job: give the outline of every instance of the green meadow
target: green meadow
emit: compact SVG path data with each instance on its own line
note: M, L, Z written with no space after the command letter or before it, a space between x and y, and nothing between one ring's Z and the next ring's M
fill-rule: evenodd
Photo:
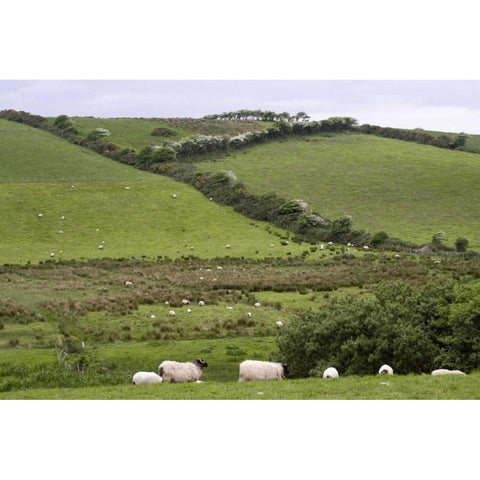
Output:
M458 237L468 238L472 249L480 248L480 157L475 154L449 150L403 141L351 133L331 135L315 135L266 143L232 153L215 161L196 163L201 171L232 171L248 190L258 194L272 190L285 199L302 198L314 210L330 219L351 214L354 228L374 233L384 230L391 236L419 244L429 243L433 235L440 231L446 232L447 244L452 245Z
M238 383L238 365L245 359L272 360L277 353L278 320L287 325L304 312L323 310L329 301L370 298L377 284L394 280L416 288L432 280L467 282L480 278L480 263L457 256L418 256L408 253L361 251L341 245L314 245L294 242L292 233L242 216L229 207L212 202L188 185L124 165L41 130L0 119L0 287L0 399L474 399L479 397L480 373L474 372L464 377L435 378L428 375L381 377L375 375L342 377L333 381L314 378L266 382ZM285 199L300 198L329 219L352 214L355 228L374 233L381 230L405 240L426 244L439 229L446 232L449 245L460 235L469 239L471 248L480 246L478 188L480 172L476 155L359 134L337 134L282 139L236 151L216 161L195 163L200 170L232 170L249 191L259 194L273 190ZM97 127L109 129L111 141L137 150L164 139L149 135L154 128L164 127L174 131L171 141L195 134L233 134L264 127L261 123L196 121L192 119L104 119L77 117L71 120L83 135ZM208 362L200 384L130 385L135 371L156 371L162 360L190 361L200 356Z
M210 202L194 189L165 177L136 170L69 143L50 134L27 126L0 120L1 175L2 185L0 196L2 236L0 240L0 263L20 263L70 259L140 257L178 257L191 255L207 258L219 256L253 257L286 256L287 250L280 245L279 236L286 233L261 222L253 222L234 212L232 208ZM297 243L287 248L291 255L299 254L301 248Z

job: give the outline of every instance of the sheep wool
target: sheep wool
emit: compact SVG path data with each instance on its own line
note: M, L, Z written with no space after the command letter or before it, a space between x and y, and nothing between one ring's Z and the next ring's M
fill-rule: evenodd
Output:
M387 374L389 375L393 375L393 369L389 365L385 364L381 366L378 373L379 373L379 375Z
M242 382L247 381L270 380L281 380L289 373L287 365L279 363L251 360L246 360L239 365L239 381Z
M333 367L330 367L326 369L323 374L323 378L338 378L339 376L339 374L337 370Z
M438 369L433 371L432 371L431 375L435 376L444 375L456 374L457 375L465 375L465 373L459 370L458 370Z
M162 377L164 382L171 383L175 383L196 382L201 376L203 372L203 368L205 368L209 365L203 360L198 358L192 362L187 362L165 361L160 364L158 370L159 375Z
M138 372L133 375L132 382L132 384L138 385L139 384L162 383L163 380L161 376L158 375L154 372Z

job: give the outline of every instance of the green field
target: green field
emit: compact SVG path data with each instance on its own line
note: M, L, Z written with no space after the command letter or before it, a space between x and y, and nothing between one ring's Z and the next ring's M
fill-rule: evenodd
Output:
M83 136L98 127L109 130L112 135L108 139L122 147L132 148L138 151L145 146L160 144L166 141L173 141L193 135L232 135L265 128L270 122L221 121L186 119L157 119L135 118L117 118L71 117L73 124ZM168 128L175 134L167 137L151 136L151 132L158 127Z
M445 231L447 239L446 243L452 245L458 237L468 238L471 248L478 249L480 245L480 158L477 154L447 150L403 141L358 134L339 134L335 135L315 135L259 145L229 155L214 162L201 162L196 164L201 171L231 170L247 188L257 194L273 190L286 199L301 198L314 210L330 219L351 214L355 229L364 229L372 233L386 231L390 236L420 244L428 243L436 232Z
M358 250L339 245L324 246L294 242L292 233L244 217L225 206L212 202L188 185L115 162L48 133L20 124L0 120L1 183L0 298L0 399L294 399L479 399L480 372L463 377L434 378L429 375L390 376L343 377L334 382L315 378L238 384L238 364L247 358L266 360L275 357L278 319L287 326L299 313L324 309L330 300L372 298L375 285L385 281L397 281L416 287L432 280L454 280L464 283L480 278L480 262L456 256L422 256ZM428 242L436 231L445 230L450 244L459 236L467 236L473 248L480 246L477 184L480 176L476 155L356 134L314 136L275 141L236 152L217 162L196 163L203 170L232 170L249 190L260 194L274 189L282 198L302 198L316 211L332 219L347 214L353 215L355 228L365 228L373 233L382 230L406 240ZM177 139L195 133L229 134L252 126L225 122L212 123L179 119L107 119L73 118L82 134L98 126L112 131L111 141L138 149L159 137L150 137L150 130L162 125L175 130ZM189 361L202 356L209 364L200 384L133 386L130 379L137 370L156 371L161 360ZM55 343L62 340L66 361L58 361ZM183 306L184 297L192 303Z
M251 257L285 256L287 252L280 244L279 235L289 235L262 222L253 222L234 212L232 208L211 202L190 187L158 175L142 172L68 143L48 133L24 125L0 120L0 150L2 154L1 170L2 186L0 196L1 207L0 225L2 232L0 243L0 263L21 263L63 259L141 257L177 257L193 255L205 258L220 256ZM296 243L287 248L292 255L298 254L302 247Z

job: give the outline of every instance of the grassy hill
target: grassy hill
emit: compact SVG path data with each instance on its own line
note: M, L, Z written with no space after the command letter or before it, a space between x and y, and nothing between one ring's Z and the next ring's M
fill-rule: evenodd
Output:
M69 143L43 131L20 124L0 120L0 149L2 156L0 175L2 180L0 225L2 232L0 243L0 263L15 263L36 262L49 259L73 259L107 257L162 256L176 257L193 255L205 258L228 255L233 256L262 257L284 255L288 252L280 244L278 236L285 233L260 222L252 222L229 208L209 201L192 188L161 176L139 171ZM300 252L301 246L295 244L287 249L294 255Z
M202 171L230 170L255 194L273 190L284 198L302 198L313 209L331 219L346 215L352 215L355 229L364 229L372 233L385 230L389 235L420 244L429 242L434 234L440 231L446 232L447 242L452 245L457 237L467 237L472 248L480 248L480 155L449 150L402 141L358 134L336 134L294 138L258 145L243 151L235 152L215 162L201 162L196 165Z
M168 141L176 140L193 135L232 135L266 128L270 123L253 121L232 121L208 120L184 118L161 119L149 118L115 118L71 117L70 119L81 135L85 136L89 131L99 127L109 130L111 135L108 139L122 147L132 148L138 151L143 147ZM173 135L168 137L152 136L150 132L159 127L168 129Z

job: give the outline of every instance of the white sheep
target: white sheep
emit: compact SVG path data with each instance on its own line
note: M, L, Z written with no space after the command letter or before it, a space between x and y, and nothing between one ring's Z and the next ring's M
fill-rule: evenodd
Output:
M61 220L65 220L65 216L62 215L61 218Z
M224 247L228 249L232 246L229 244L228 244Z
M223 268L224 267L220 266L215 267L218 269L216 270L223 270Z
M127 187L126 185L125 190L131 190L131 189L128 185Z
M276 324L277 327L280 328L284 325L283 324L281 321L277 321Z
M247 312L247 317L250 318L252 317L252 313L251 312Z
M169 305L170 305L169 301L165 301L164 304L168 306Z
M391 375L393 375L393 369L389 365L385 364L381 366L378 373L380 375L386 374Z
M155 319L156 317L156 315L152 314L150 316L151 319Z
M50 254L50 257L54 257L55 255L54 251L53 253L52 251Z
M168 312L168 315L171 316L176 316L176 312L172 310Z
M246 360L241 363L239 367L239 382L249 381L270 380L282 380L289 372L287 365L279 363L253 360Z
M205 304L206 303L202 300L201 299L198 303L199 306L204 306Z
M254 305L254 307L258 308L259 307L262 305L258 302L257 301Z
M431 375L435 376L444 375L454 374L459 375L465 375L465 373L459 370L458 370L438 369L433 371L432 371Z
M104 246L103 245L99 245L98 249L101 250L105 249L104 248Z
M138 385L139 384L162 383L163 380L161 376L158 375L154 372L138 372L133 375L132 382L132 384Z
M172 194L172 198L176 199L177 197L177 195L176 194Z
M333 367L328 367L323 373L323 378L333 378L331 379L338 378L339 376L339 374L337 370Z
M192 311L191 307L190 309L189 307L187 310L187 313L191 313Z
M203 360L198 358L192 362L187 362L165 361L160 364L158 370L158 374L162 377L164 382L171 383L196 382L202 376L203 370L209 365Z
M43 216L42 212L41 214L40 212L38 215L39 218L42 218Z
M187 305L191 303L190 302L188 299L182 299L182 303L183 305Z
M226 306L226 309L229 310L233 310L233 307L229 306Z
M130 281L125 281L125 285L128 287L132 287L133 285L134 284Z

